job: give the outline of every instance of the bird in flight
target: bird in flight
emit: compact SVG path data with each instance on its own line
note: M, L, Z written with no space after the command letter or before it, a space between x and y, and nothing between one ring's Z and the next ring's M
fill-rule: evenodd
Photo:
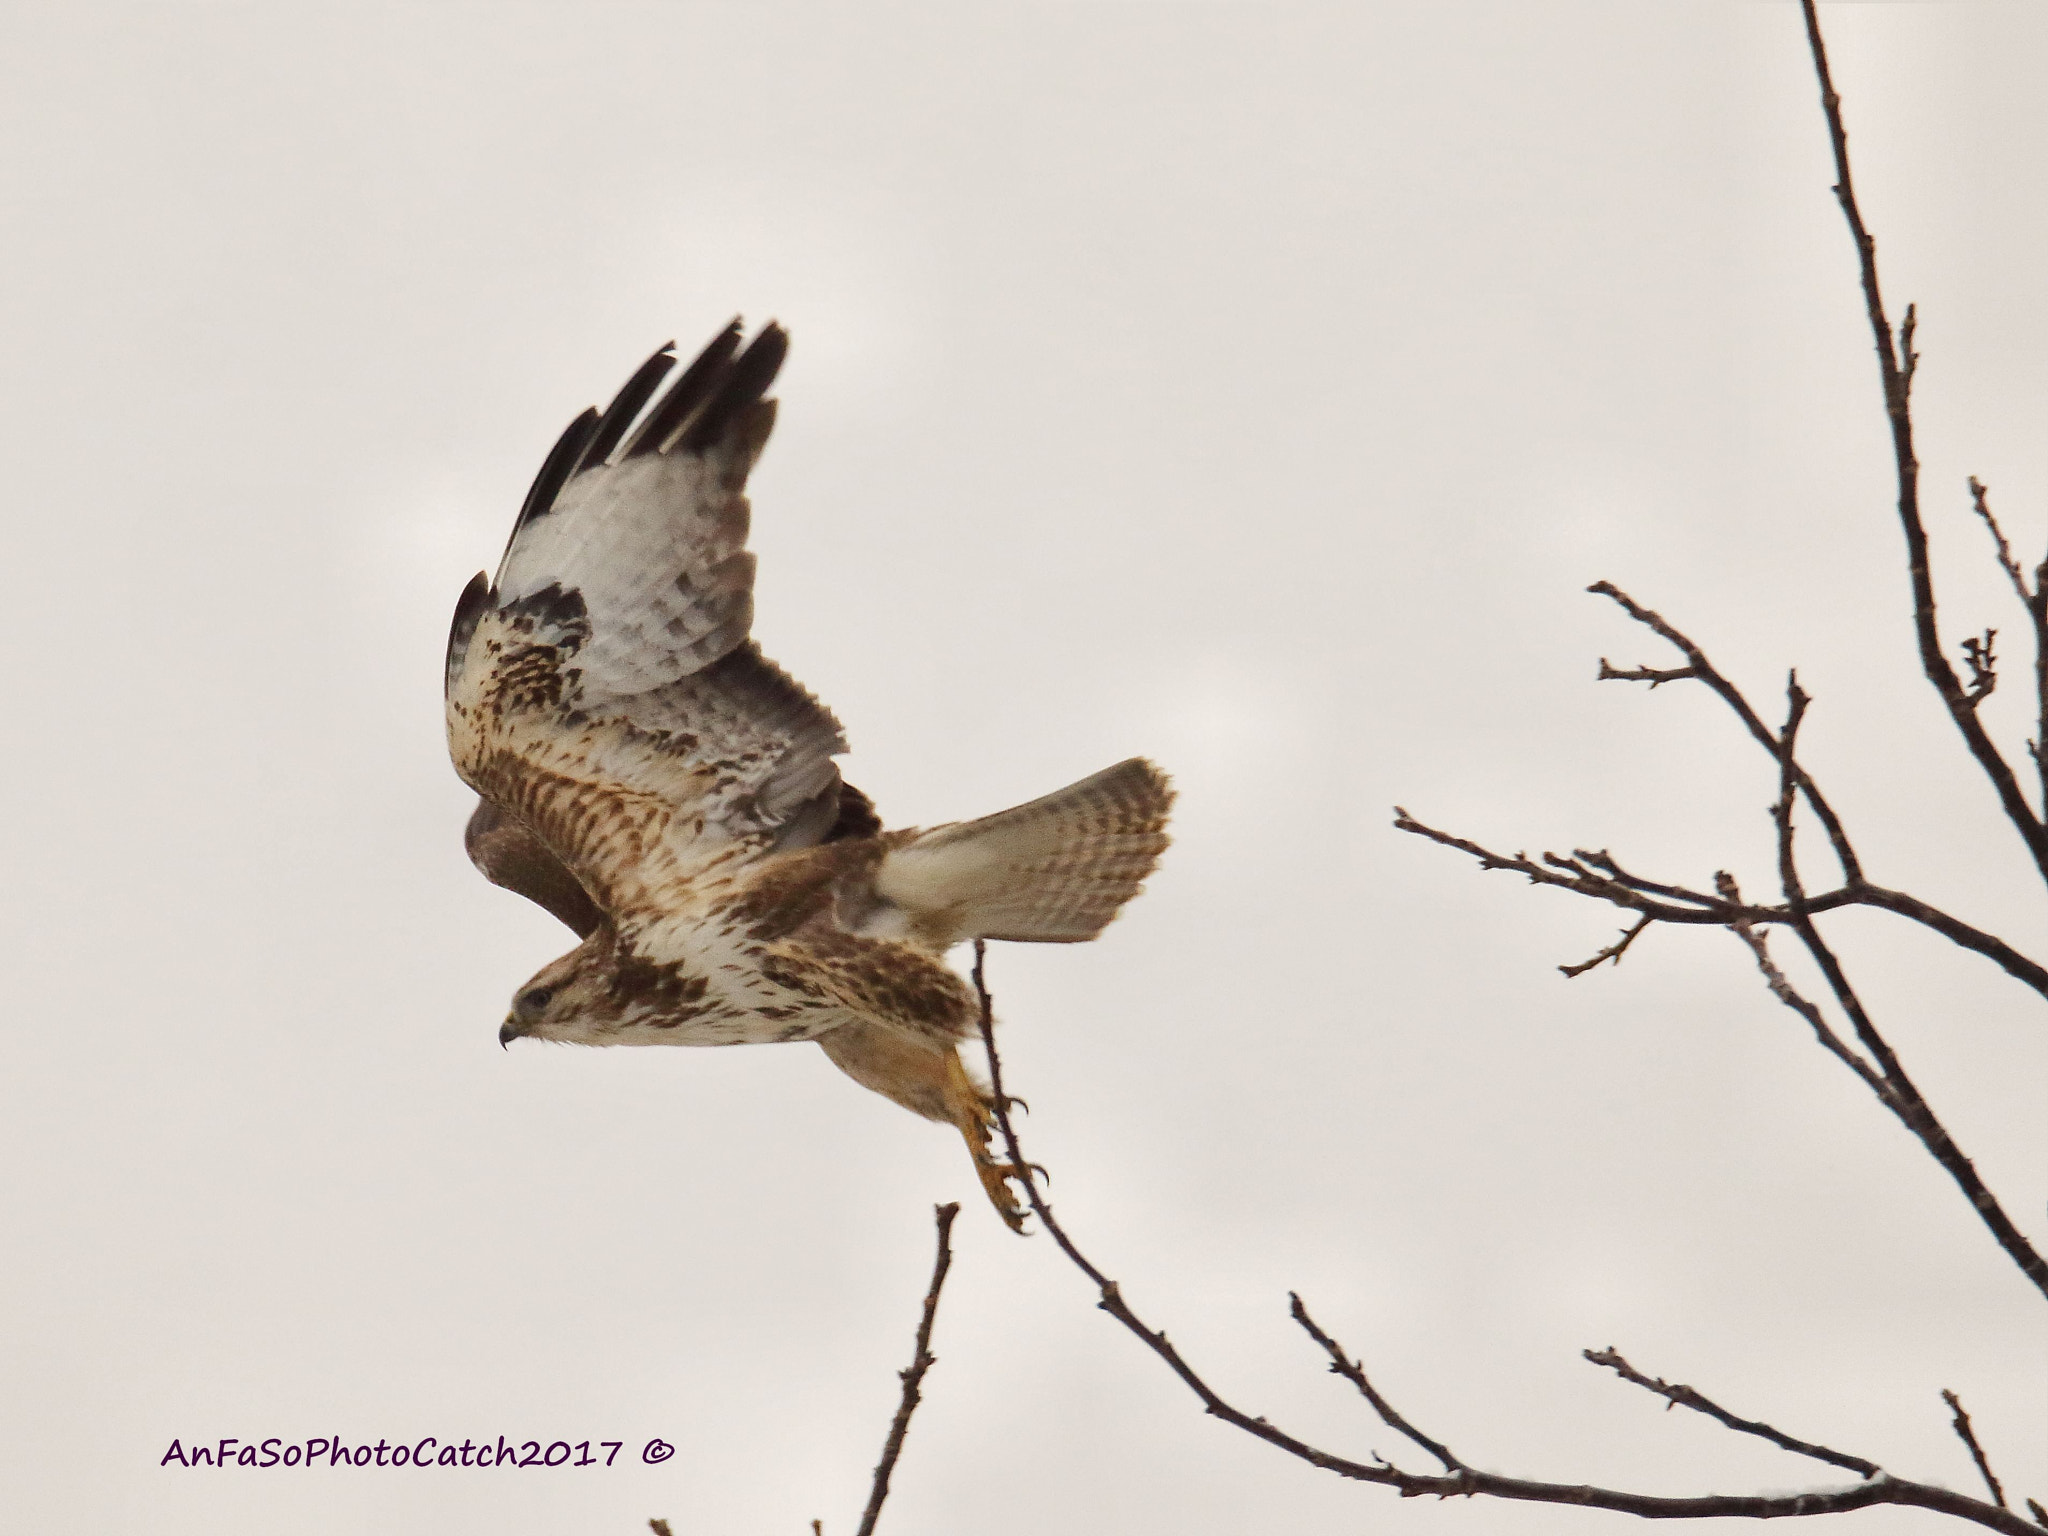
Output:
M459 597L445 659L446 719L456 772L480 795L464 843L485 877L542 905L582 941L519 988L499 1035L601 1045L710 1046L812 1040L855 1082L963 1134L990 1200L1013 1228L1022 1228L1009 1167L991 1154L992 1102L958 1053L979 1020L979 999L942 957L963 940L1077 942L1095 938L1156 866L1173 791L1152 763L1132 758L1042 798L972 822L890 831L832 761L847 745L836 718L750 639L754 570L745 482L771 431L777 403L766 397L787 352L787 333L771 323L746 343L735 319L685 368L666 345L636 372L604 411L577 416L549 454L524 502L494 579L479 572Z

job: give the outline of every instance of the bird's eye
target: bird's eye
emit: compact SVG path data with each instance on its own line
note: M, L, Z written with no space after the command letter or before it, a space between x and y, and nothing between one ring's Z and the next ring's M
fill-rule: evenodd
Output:
M522 995L515 1001L515 1012L525 1018L535 1018L544 1012L553 996L553 989L545 987L531 989Z

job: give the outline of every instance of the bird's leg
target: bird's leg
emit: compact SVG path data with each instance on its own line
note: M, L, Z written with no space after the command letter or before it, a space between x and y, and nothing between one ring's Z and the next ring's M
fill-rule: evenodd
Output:
M995 1127L992 1098L972 1079L956 1051L948 1054L946 1099L953 1120L968 1145L980 1181L993 1206L1012 1231L1022 1233L1025 1210L1011 1190L1009 1182L1022 1176L1015 1164L997 1160L992 1151L991 1134Z

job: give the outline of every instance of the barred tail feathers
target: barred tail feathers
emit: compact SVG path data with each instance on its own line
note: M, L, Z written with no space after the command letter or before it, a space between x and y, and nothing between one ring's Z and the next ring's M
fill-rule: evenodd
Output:
M914 931L942 946L973 938L1036 942L1079 942L1094 939L1139 888L1170 841L1164 829L1174 793L1165 774L1146 759L1133 758L1039 799L977 820L934 828L888 854L874 874L874 893L906 914Z

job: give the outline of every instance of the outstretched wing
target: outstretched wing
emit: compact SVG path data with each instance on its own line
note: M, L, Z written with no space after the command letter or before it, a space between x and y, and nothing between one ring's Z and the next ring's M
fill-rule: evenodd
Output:
M533 897L577 928L591 919L530 846L536 840L590 904L614 916L718 860L822 840L840 819L841 783L831 755L846 749L838 721L749 641L754 559L745 549L749 512L744 483L773 426L774 402L764 398L786 354L786 335L771 323L743 349L737 320L678 374L670 348L655 353L602 414L585 411L556 444L522 507L495 581L475 577L457 605L447 657L447 718L454 765L491 808L481 837L472 826L471 855L489 877Z

